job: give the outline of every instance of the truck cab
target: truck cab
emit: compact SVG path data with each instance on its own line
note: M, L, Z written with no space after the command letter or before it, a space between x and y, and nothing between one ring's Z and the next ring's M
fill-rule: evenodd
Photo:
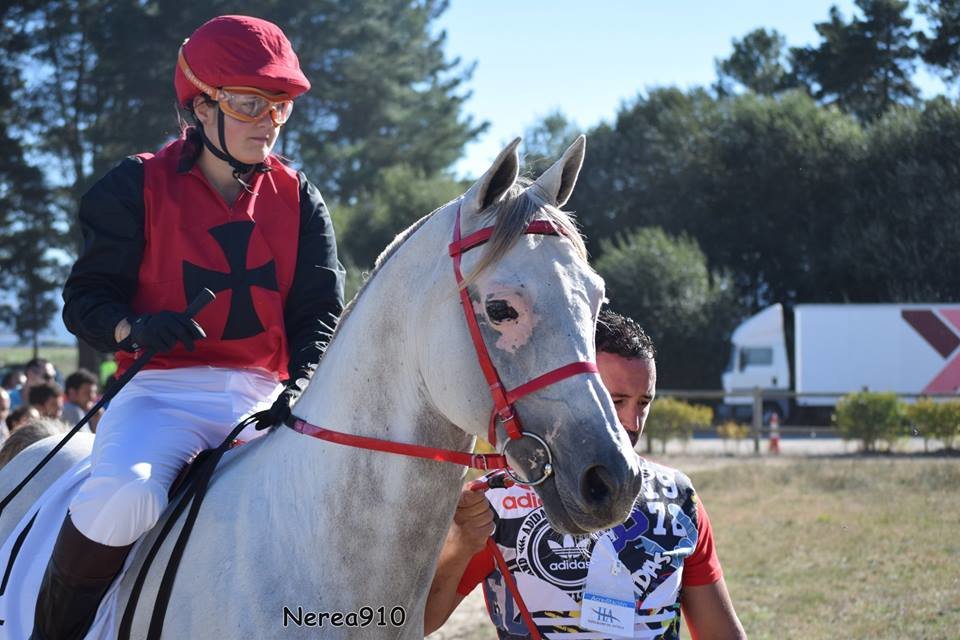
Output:
M790 390L790 368L787 355L783 308L779 303L766 308L743 322L736 328L731 337L732 347L730 359L722 378L723 388L726 393L734 391L752 391L758 387L765 390ZM733 417L740 419L747 419L752 411L752 397L748 395L728 395L723 399ZM789 403L786 398L777 398L764 401L764 416L776 410L783 419L788 415Z

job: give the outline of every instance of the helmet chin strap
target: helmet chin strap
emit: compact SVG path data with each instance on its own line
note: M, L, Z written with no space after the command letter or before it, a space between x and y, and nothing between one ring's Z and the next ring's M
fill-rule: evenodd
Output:
M201 136L204 146L216 157L228 163L233 169L233 177L245 190L252 193L252 189L251 185L244 181L242 176L247 174L256 169L261 169L264 163L251 164L243 163L231 155L227 148L225 137L225 117L223 111L218 108L218 133L220 148L217 148L208 138L202 125L197 127Z

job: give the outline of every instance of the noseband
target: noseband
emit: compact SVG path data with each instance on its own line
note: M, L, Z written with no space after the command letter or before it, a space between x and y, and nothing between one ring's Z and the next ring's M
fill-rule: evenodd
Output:
M532 486L541 484L553 474L553 459L550 447L539 435L524 431L514 405L521 398L567 378L584 373L595 373L599 370L594 362L578 361L554 369L510 390L505 388L483 340L478 322L461 271L461 261L464 253L489 241L494 231L493 225L483 228L465 237L461 237L461 209L458 205L452 241L448 247L468 329L477 354L478 361L489 388L493 401L488 430L488 441L496 447L497 441L496 426L501 423L509 437L500 445L498 454L475 454L395 442L343 433L319 427L292 416L287 425L297 431L324 440L350 446L455 463L486 470L503 469L518 484ZM507 464L507 452L509 445L525 438L533 439L546 454L540 477L534 480L521 479ZM536 220L529 223L524 233L534 235L563 235L562 230L548 220Z

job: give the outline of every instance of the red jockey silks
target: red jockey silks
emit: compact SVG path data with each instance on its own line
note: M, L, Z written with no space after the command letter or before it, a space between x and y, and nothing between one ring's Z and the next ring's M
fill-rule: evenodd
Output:
M300 221L299 184L297 174L272 157L265 163L272 171L255 174L252 194L243 190L231 207L206 179L197 166L182 173L176 172L183 143L180 139L164 147L157 155L144 154L145 247L139 273L138 289L131 304L137 314L170 310L181 311L204 286L212 290L218 297L195 318L208 336L198 342L192 353L179 344L170 352L156 355L145 368L173 368L205 365L229 368L258 368L277 373L281 379L287 378L288 347L284 323L284 307L295 273ZM132 363L136 355L120 351L116 358L121 373Z

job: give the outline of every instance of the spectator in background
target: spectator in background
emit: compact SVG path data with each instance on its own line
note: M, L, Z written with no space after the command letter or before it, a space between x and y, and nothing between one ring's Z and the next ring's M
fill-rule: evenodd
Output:
M8 437L9 433L5 424L11 408L10 397L8 391L4 388L0 386L0 443Z
M11 434L0 448L0 469L23 449L40 440L49 436L62 434L65 430L63 423L58 420L42 418L35 418Z
M26 377L22 369L18 368L11 368L4 376L2 382L2 388L9 392L11 409L15 409L22 404L22 399L20 395L20 391L25 383Z
M99 393L97 376L85 369L79 369L65 379L66 402L64 405L61 419L69 426L76 425L94 405Z
M9 392L13 390L18 389L24 384L26 377L22 370L22 369L15 367L6 372L0 382L0 387Z
M6 426L9 434L12 435L15 431L28 423L41 417L36 408L26 405L21 406L12 410L6 419Z
M63 392L60 386L54 382L50 381L37 384L30 387L27 397L27 401L28 405L35 408L42 417L56 419L61 418L63 407Z
M11 405L10 396L7 390L1 387L0 388L0 423L4 423L11 410Z
M25 380L22 384L15 398L11 393L12 406L18 406L22 404L30 404L29 399L29 390L33 387L40 384L54 381L56 377L56 370L52 363L43 358L32 358L25 366Z

